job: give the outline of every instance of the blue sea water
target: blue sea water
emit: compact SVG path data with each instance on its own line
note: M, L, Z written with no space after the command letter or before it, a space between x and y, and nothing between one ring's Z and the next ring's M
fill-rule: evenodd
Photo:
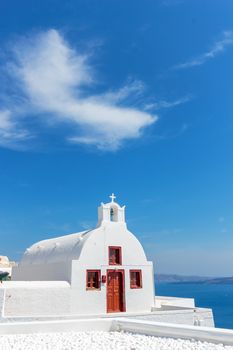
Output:
M156 286L156 294L158 295L195 298L196 306L201 307L212 308L214 316L215 322L216 327L233 329L233 285L221 284L198 284L194 283L190 284L173 284L157 283Z

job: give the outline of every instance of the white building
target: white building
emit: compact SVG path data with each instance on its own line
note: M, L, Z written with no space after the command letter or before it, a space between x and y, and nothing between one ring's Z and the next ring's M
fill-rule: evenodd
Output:
M19 317L30 317L35 319L53 317L57 318L70 317L104 316L119 315L135 315L139 318L165 322L195 325L199 324L209 326L214 326L212 311L211 309L196 308L193 299L155 296L153 265L149 262L139 241L127 228L125 220L125 207L120 207L114 200L116 196L112 195L111 202L101 205L98 210L98 223L95 229L38 242L26 250L19 265L12 270L12 281L0 283L0 318Z
M11 277L12 267L17 265L15 261L10 261L8 257L6 256L0 256L0 273L5 273L6 271L9 275L9 277Z
M57 305L52 290L50 303L54 306L50 312L59 312L62 303L61 313L70 314L101 314L115 312L150 312L154 304L154 285L153 264L149 262L139 241L127 228L125 220L125 207L121 207L114 201L115 197L111 195L111 202L101 205L98 209L98 223L95 229L38 242L31 246L24 254L19 266L13 269L12 281L49 281L43 286L59 286L55 294L58 298ZM43 288L37 289L36 294L41 293L37 304L39 313L44 308L48 301L49 295L43 296ZM27 303L34 298L32 291L27 297ZM59 300L59 293L65 301ZM50 281L56 281L55 285ZM27 286L33 285L27 282ZM40 302L43 304L41 309Z

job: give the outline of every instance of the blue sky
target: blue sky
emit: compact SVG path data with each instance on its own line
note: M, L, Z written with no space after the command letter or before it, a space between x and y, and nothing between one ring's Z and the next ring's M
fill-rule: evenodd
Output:
M233 146L233 101L232 97L233 77L232 61L233 55L233 5L231 1L158 0L152 1L116 1L43 0L39 2L15 1L0 3L0 217L1 253L18 260L25 249L35 241L96 226L97 207L101 201L107 202L110 193L116 193L118 202L126 205L128 226L141 241L149 258L155 262L155 272L212 275L232 275L233 255L233 188L232 184L233 172L232 150Z

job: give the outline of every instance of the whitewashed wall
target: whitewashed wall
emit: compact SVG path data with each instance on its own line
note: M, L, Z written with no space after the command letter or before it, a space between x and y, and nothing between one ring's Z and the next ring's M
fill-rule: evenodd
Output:
M70 313L70 289L54 288L39 288L37 289L21 288L6 289L5 300L4 317L24 316L28 317L32 316L36 316L65 315Z
M149 315L138 315L136 320L141 320L155 322L163 322L175 324L191 325L200 326L210 327L214 327L214 321L213 314L211 309L203 308L188 309L182 308L177 307L169 310L158 311L158 310L154 312ZM130 319L130 316L127 317Z
M5 290L1 288L0 291L0 319L3 315L4 306L4 302L5 298L4 299L5 294Z
M71 282L71 264L69 261L65 261L56 263L47 263L42 260L41 264L33 264L13 267L12 272L12 280L17 281L64 281Z

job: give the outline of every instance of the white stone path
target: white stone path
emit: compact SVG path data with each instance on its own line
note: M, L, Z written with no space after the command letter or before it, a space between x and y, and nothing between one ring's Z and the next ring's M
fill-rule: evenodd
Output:
M163 338L120 332L71 332L67 333L43 333L29 334L7 335L0 335L0 349L3 350L60 350L112 350L233 350L233 346L225 346L221 344L213 344L205 342L201 342L192 340L187 340L167 338Z

